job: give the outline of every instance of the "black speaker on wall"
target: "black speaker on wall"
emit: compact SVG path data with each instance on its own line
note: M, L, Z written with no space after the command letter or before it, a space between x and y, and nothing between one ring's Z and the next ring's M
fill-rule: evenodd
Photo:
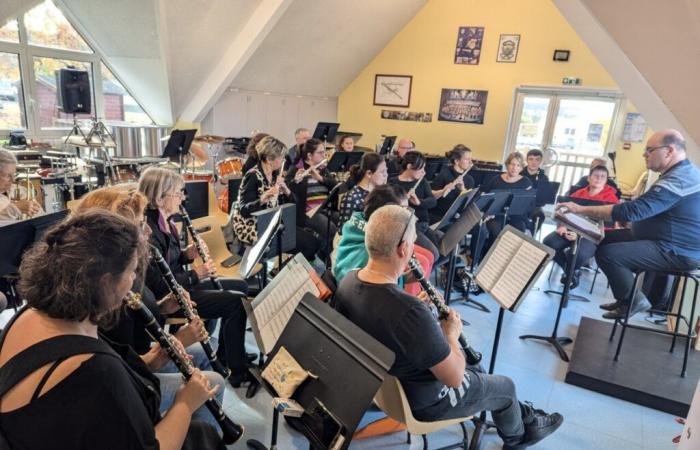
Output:
M59 69L55 71L57 91L57 105L60 111L70 114L91 114L91 93L89 75L87 71L70 67Z

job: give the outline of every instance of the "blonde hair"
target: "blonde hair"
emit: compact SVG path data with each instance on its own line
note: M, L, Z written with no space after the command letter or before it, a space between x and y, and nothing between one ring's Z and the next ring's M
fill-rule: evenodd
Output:
M138 190L145 195L148 202L148 208L158 209L162 200L166 195L174 191L182 189L185 183L181 175L173 171L156 167L151 167L143 172L140 177L138 185Z
M255 149L258 156L258 160L263 161L275 160L275 159L286 156L287 152L287 149L284 143L277 139L271 136L265 136L255 145Z
M415 226L415 218L410 211L403 207L396 205L385 205L373 212L369 219L365 228L365 243L370 258L377 259L387 259L392 255L402 240L415 240L416 235ZM405 236L401 236L397 237L397 233L401 232L406 229ZM406 226L410 219L413 223Z
M141 193L134 190L130 191L126 191L117 187L105 187L90 192L82 198L80 203L75 213L78 214L92 208L105 209L124 217L133 221L139 216L143 214L148 202L147 198Z
M525 165L524 159L521 153L517 152L511 152L506 158L504 164L506 166L508 166L514 159L518 161L521 166L524 167Z

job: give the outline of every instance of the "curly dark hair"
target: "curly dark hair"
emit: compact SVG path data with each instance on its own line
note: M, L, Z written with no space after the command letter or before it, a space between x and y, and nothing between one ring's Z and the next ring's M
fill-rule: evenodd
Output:
M146 255L146 243L137 225L125 218L103 209L92 209L82 213L74 215L50 228L39 242L24 255L20 268L19 290L30 306L45 313L51 318L75 321L89 319L92 323L102 325L112 322L121 305L108 305L104 295L113 287L100 285L101 276L108 274L119 276L123 274L135 256L141 261Z

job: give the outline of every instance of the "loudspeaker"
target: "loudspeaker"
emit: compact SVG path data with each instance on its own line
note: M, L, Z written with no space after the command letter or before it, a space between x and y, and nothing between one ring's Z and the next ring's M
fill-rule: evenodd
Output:
M71 68L63 68L55 71L57 91L57 105L60 111L70 114L76 114L80 113L91 114L91 93L89 75L87 71Z

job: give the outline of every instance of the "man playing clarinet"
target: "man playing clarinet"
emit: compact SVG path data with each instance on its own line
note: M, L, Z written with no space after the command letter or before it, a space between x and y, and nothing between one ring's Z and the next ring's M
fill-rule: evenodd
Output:
M459 341L463 326L458 313L452 310L446 319L437 323L427 303L402 291L396 283L413 253L416 217L409 210L397 205L388 205L378 209L371 217L366 227L365 241L370 259L364 268L351 272L342 280L336 295L336 308L346 317L394 352L397 358L389 372L398 378L407 396L413 414L418 420L431 421L470 416L485 410L490 410L506 449L523 449L536 443L556 430L564 419L559 413L548 414L518 401L513 381L505 376L484 374L478 367L467 365Z

